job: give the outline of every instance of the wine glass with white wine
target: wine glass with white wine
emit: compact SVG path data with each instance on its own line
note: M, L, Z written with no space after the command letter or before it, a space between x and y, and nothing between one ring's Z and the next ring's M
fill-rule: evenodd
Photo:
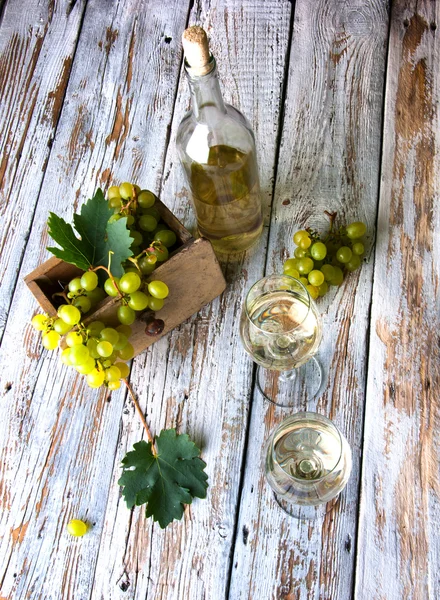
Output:
M255 283L247 294L242 312L240 327L241 338L245 349L259 366L257 370L257 384L264 397L278 406L287 407L293 405L299 396L305 392L309 398L318 394L322 381L322 368L314 356L319 346L322 335L321 319L317 308L304 285L296 279L286 275L273 275L264 278ZM276 373L275 383L276 393L270 393L265 382L268 378L266 370Z
M346 485L350 475L352 466L351 449L346 439L332 421L319 414L311 412L300 412L284 420L271 434L267 447L265 467L267 479L274 492L279 505L291 515L300 518L313 518L321 516L331 508L337 497ZM287 508L282 505L287 502Z

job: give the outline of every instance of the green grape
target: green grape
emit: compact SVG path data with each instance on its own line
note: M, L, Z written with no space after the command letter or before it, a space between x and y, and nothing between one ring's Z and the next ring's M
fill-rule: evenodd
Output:
M143 215L149 215L153 216L156 220L158 223L160 220L160 214L156 207L152 206L154 207L146 208L142 208L141 212L142 212Z
M99 387L103 384L105 379L105 375L104 371L101 371L95 368L92 372L87 375L87 383L90 387L94 388L98 388Z
M82 280L78 277L71 280L68 285L68 288L70 292L75 293L82 289L81 281Z
M309 283L307 277L300 277L299 280L304 286L307 286Z
M121 324L116 327L116 331L118 331L118 333L125 335L129 339L132 334L132 328L127 325Z
M151 264L147 259L147 257L142 257L138 262L140 270L141 270L142 274L147 275L151 274L154 270L156 266L156 264L155 263Z
M164 300L151 296L149 297L148 298L148 305L151 310L156 312L157 311L161 310L164 304Z
M117 311L117 315L118 319L122 324L126 325L130 325L134 322L136 318L136 314L134 310L128 306L123 305L118 307Z
M120 372L120 376L123 380L124 379L129 375L130 370L127 364L126 364L122 362L116 362L114 366L118 368Z
M344 276L341 268L337 266L334 266L334 275L332 279L328 282L332 285L339 286L342 284Z
M312 270L308 275L308 280L310 284L316 287L319 287L324 281L324 275L321 271L317 270Z
M354 255L362 256L364 253L365 249L364 244L360 242L357 242L352 245L352 251Z
M120 381L118 380L116 381L109 381L107 385L108 389L112 391L114 391L120 388Z
M106 341L102 341L97 344L97 351L101 357L106 358L110 356L113 352L113 346L110 342Z
M310 295L314 300L318 298L319 294L319 291L317 287L309 284L310 285L306 285L306 288Z
M137 184L133 184L133 187L136 192L136 196L138 196L141 191L141 189Z
M114 197L116 198L109 199L108 204L110 208L117 209L119 212L119 210L122 206L122 203L121 198Z
M321 268L321 272L323 273L325 281L329 281L334 277L335 273L334 267L332 265L328 264L324 264Z
M345 266L348 272L353 272L359 268L361 264L361 260L359 256L354 254L353 254L350 260Z
M99 359L100 355L97 350L98 341L92 338L90 338L87 342L87 347L89 350L90 356L94 359Z
M119 221L122 217L119 213L115 213L109 218L108 223L111 223Z
M159 231L154 235L154 240L157 241L161 242L165 247L169 248L175 244L177 240L176 234L172 231L168 229L164 229Z
M328 291L328 289L329 287L327 282L325 281L318 287L319 295L320 297L324 296Z
M300 275L298 270L293 268L287 268L289 269L284 269L283 274L286 275L287 275L296 279L299 279Z
M151 295L156 298L164 299L168 296L169 292L168 286L164 283L160 281L153 281L148 284L148 290Z
M114 345L114 349L116 350L120 350L125 347L128 341L128 337L123 334L124 333L119 333L119 338L115 344Z
M86 295L90 300L93 306L97 304L107 297L107 296L104 290L97 286L94 290L90 291L86 291Z
M298 270L298 259L294 258L290 258L285 261L283 266L284 270L289 269L294 269Z
M104 285L104 289L107 295L113 297L119 296L118 295L118 291L115 286L111 278L109 278L105 281ZM119 286L119 278L115 277L114 280L115 281L117 286Z
M116 198L120 199L121 198L119 190L119 186L111 186L108 191L107 194L108 199L110 200Z
M116 344L119 338L119 333L116 329L108 327L103 329L100 334L101 340L110 342L113 346Z
M59 319L56 319L53 325L55 331L61 335L65 335L66 334L72 329L72 325L65 323L62 319L58 318Z
M367 227L366 227L365 223L361 222L350 223L346 228L346 234L348 238L353 239L358 239L364 236L366 232Z
M86 313L90 310L91 306L91 302L89 298L86 296L79 296L73 301L73 305L80 309L81 313Z
M133 240L131 246L135 246L133 247L139 246L143 243L143 239L142 235L139 231L135 231L133 230L131 231L130 232L130 236Z
M72 365L70 358L70 348L68 347L63 350L60 357L61 361L64 364L68 366Z
M80 311L77 307L70 305L62 305L58 311L58 315L62 320L71 325L76 325L81 319L81 315Z
M312 271L314 267L314 263L312 259L308 257L305 258L299 259L298 260L298 269L299 273L303 275L307 275Z
M43 346L48 350L53 350L57 347L61 337L60 334L55 331L48 331L47 333L43 333L41 340L43 342Z
M303 230L299 230L294 234L293 239L294 243L298 246L300 245L301 240L309 237L309 235L307 231Z
M294 252L294 256L298 259L300 259L305 257L308 255L308 251L301 248L302 247L297 247Z
M41 314L37 314L32 318L31 323L34 328L38 331L43 331L46 329L49 317L46 315Z
M100 321L92 321L88 326L87 330L90 336L98 336L105 327L104 323Z
M327 249L326 245L322 242L315 242L312 246L310 250L311 255L314 260L319 261L324 260L324 259L327 254Z
M82 334L76 331L70 331L66 336L65 340L68 346L71 347L82 344L83 343L83 339Z
M156 199L154 195L151 191L147 190L143 190L139 193L138 198L138 202L140 207L143 208L151 208L154 204Z
M133 215L129 214L126 217L126 223L128 227L132 226L135 222L135 219Z
M96 273L97 272L90 271L86 271L82 276L80 280L81 284L81 287L88 292L92 291L97 287L98 283L98 277Z
M161 244L159 245L161 246L154 247L153 253L156 257L158 262L163 262L167 260L169 255L169 252L167 248Z
M85 362L80 364L80 365L75 366L76 369L80 374L87 375L92 372L95 368L95 360L91 357L89 357Z
M154 231L157 226L157 221L154 216L148 215L142 215L139 219L139 227L144 231L150 232Z
M130 360L133 358L134 354L134 349L131 343L127 343L127 344L123 349L119 351L119 355L121 359L125 361Z
M308 249L311 246L312 242L311 238L308 236L302 238L299 244L299 247L304 250Z
M128 273L123 275L120 279L119 284L118 284L121 291L125 293L130 294L138 290L141 284L141 279L137 273Z
M105 373L105 377L106 381L110 382L113 381L117 381L121 378L121 373L118 367L114 366L109 367L111 368L106 369Z
M145 258L145 259L148 263L148 264L156 266L157 260L157 256L154 254L148 254Z
M82 365L86 363L90 356L88 347L82 344L78 344L71 347L69 357L71 361L72 365L77 366Z
M133 266L134 267L130 267L124 268L124 273L134 273L139 274L139 269Z
M126 200L128 200L132 198L133 192L133 186L132 184L128 182L123 182L119 187L119 191L120 197Z
M129 299L128 304L132 309L136 311L140 311L144 310L148 305L148 296L140 291L136 291L131 293Z
M86 523L81 520L75 519L71 520L70 520L67 526L67 530L69 534L75 537L81 537L87 532L88 528Z
M352 256L352 250L347 246L342 246L337 250L336 254L336 258L340 263L345 264L349 262Z

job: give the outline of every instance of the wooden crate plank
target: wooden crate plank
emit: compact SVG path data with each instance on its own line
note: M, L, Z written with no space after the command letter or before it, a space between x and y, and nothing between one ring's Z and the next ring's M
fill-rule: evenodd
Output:
M0 203L2 214L0 225L0 340L3 333L22 258L26 247L37 201L54 137L66 89L86 1L81 0L73 4L66 0L54 4L28 0L24 10L22 0L10 0L5 7L0 30Z
M440 2L397 1L393 3L390 37L384 131L384 144L374 280L366 409L360 521L357 561L356 597L360 599L414 600L440 597L438 539L438 525L440 518L439 455L439 417L438 387L440 382L438 333L440 308L438 288L440 272L440 249L439 160L440 42L438 34L440 19Z
M223 263L229 287L222 296L136 359L132 380L153 430L158 433L162 427L176 426L179 431L189 433L202 448L202 457L206 461L210 484L207 500L196 500L185 512L183 520L162 531L143 516L144 508L137 508L129 519L126 507L116 494L110 495L93 593L96 598L137 598L185 600L225 599L234 532L239 484L251 391L253 367L243 351L237 332L242 299L247 288L263 274L267 233L266 227L264 237L246 256ZM221 83L226 100L239 107L252 122L256 134L262 184L262 198L267 223L272 196L280 105L290 25L291 4L286 1L226 0L214 3L196 1L189 21L206 27L218 64ZM187 227L194 222L193 215L174 143L177 128L189 104L188 86L184 76L180 82L169 150L164 172L164 183L160 196ZM120 437L113 478L115 490L120 471L120 458L144 434L131 406Z
M253 403L229 598L236 600L243 598L292 599L349 599L352 594L359 480L368 324L373 268L372 261L350 277L338 291L319 301L323 322L323 339L319 352L327 377L323 394L317 399L297 398L293 410L274 409L257 394ZM293 253L292 233L306 225L323 230L328 224L323 210L338 211L343 221L362 220L374 231L378 198L382 108L388 24L387 1L363 2L337 2L298 0L295 5L294 26L281 145L272 219L267 274L282 271L282 262ZM265 479L263 466L265 443L274 427L285 417L301 409L315 410L330 417L345 433L353 449L354 467L352 476L337 508L323 519L311 521L293 519L280 510Z
M160 179L168 140L167 131L171 121L181 58L180 45L175 41L187 20L188 4L177 1L145 6L145 2L110 3L106 0L98 0L88 4L63 108L19 277L0 352L1 371L2 417L0 424L0 464L1 500L4 510L0 511L0 528L5 534L0 541L1 593L3 597L88 598L91 590L119 432L125 394L122 390L112 394L108 403L104 391L85 390L83 378L74 376L61 365L58 357L43 350L38 336L31 329L29 321L37 307L22 279L48 257L46 223L49 209L70 220L72 212L99 184L107 185L113 172L121 180L138 179L142 185L153 188ZM87 519L94 527L82 541L70 539L65 530L66 522L75 516ZM118 496L118 488L114 485L111 496Z

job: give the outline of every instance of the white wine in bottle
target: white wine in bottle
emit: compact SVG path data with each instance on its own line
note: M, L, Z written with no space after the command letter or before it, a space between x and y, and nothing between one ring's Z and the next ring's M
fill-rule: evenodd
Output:
M191 93L192 109L181 122L177 136L177 144L180 157L191 192L200 235L210 240L215 250L221 253L232 253L246 250L255 243L261 234L263 225L259 181L254 134L246 118L236 109L224 103L219 85L215 59L210 53L206 33L201 27L193 26L184 31L183 38L185 57L185 66Z

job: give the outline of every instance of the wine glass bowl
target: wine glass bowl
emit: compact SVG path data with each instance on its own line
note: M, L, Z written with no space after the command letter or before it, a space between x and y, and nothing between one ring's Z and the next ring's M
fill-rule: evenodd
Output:
M300 412L286 419L273 431L268 442L265 463L265 468L267 480L279 499L293 504L305 506L317 506L328 502L336 498L346 485L350 475L352 466L351 449L346 439L333 422L321 415L311 412Z

